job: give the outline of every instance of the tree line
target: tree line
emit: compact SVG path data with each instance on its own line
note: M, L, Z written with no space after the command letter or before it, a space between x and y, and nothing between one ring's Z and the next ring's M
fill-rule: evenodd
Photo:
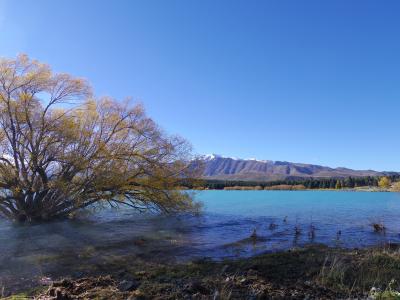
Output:
M209 180L207 179L197 182L194 186L193 181L183 181L181 185L190 189L195 188L215 189L220 190L232 187L258 187L265 188L282 185L297 186L302 185L307 189L332 189L353 188L367 186L374 187L378 187L380 180L384 177L378 176L369 176L365 177L357 177L335 178L306 178L290 179L271 181L248 181L226 180ZM400 181L400 174L393 174L388 176L383 176L391 182Z

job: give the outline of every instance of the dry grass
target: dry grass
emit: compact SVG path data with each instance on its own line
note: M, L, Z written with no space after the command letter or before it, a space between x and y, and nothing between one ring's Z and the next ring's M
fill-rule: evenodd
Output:
M265 186L264 190L304 190L307 188L303 185L287 185L281 184L283 185L277 185L266 187Z
M187 264L155 265L134 265L135 262L121 261L121 266L114 269L120 272L122 268L139 283L135 295L141 295L146 299L253 299L265 297L275 297L276 299L305 298L317 299L358 298L365 299L371 291L374 286L376 299L397 299L387 297L394 296L400 289L400 248L392 245L378 249L350 250L314 245L305 248L282 252L266 254L251 258L219 262L204 260ZM96 296L102 295L109 296L111 291L115 291L114 287L121 279L111 273L111 269L107 269L113 279L114 286L107 286L107 282L100 288L96 290ZM116 292L114 299L127 299L127 294ZM96 278L88 278L88 284L97 283ZM64 285L71 294L75 290L68 290L68 285Z
M316 281L325 286L325 285L332 286L336 288L338 287L343 288L344 286L344 280L346 271L348 267L345 262L343 258L338 255L334 255L332 258L329 254L325 259L322 267L320 272L316 278Z

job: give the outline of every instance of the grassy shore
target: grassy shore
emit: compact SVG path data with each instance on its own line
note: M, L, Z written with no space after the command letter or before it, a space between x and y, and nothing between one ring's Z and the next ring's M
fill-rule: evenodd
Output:
M58 299L195 299L336 299L341 298L400 299L396 291L400 289L400 253L398 245L391 245L379 248L349 250L318 245L276 253L272 253L244 259L219 261L202 260L184 264L154 264L132 261L121 261L97 276L80 278L66 278L34 292L11 296L5 299L22 299L35 295L39 300Z

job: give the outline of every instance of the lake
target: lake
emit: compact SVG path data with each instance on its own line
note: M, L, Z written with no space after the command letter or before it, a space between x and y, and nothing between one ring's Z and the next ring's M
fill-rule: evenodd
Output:
M73 274L79 276L107 268L107 264L116 259L138 259L158 261L183 261L205 257L218 259L248 256L270 251L277 251L312 243L323 243L331 246L354 247L365 247L389 242L400 243L400 193L345 192L325 191L202 191L196 193L196 199L204 203L203 213L198 216L179 215L174 217L147 215L140 215L129 209L112 210L108 209L73 221L69 220L35 225L17 225L0 219L0 288L4 286L11 291L36 285L40 277L47 276L54 277ZM386 229L385 233L374 233L371 223L384 223ZM255 229L257 238L249 238Z

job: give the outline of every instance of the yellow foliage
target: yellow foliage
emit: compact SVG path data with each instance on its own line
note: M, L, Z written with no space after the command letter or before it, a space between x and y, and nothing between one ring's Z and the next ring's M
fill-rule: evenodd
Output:
M385 176L379 179L378 186L382 188L389 188L391 186L391 182L390 178L389 178Z
M176 188L183 178L196 178L196 171L188 167L190 160L190 148L186 141L180 138L166 136L151 119L146 116L142 105L132 105L129 101L119 102L109 97L97 99L92 97L90 86L84 80L65 74L53 74L49 66L29 59L25 54L14 60L6 59L0 60L0 118L6 122L0 122L0 150L3 154L3 158L0 162L0 186L7 197L0 196L0 213L13 219L28 220L48 218L67 215L78 209L97 203L104 203L112 205L125 204L140 210L150 210L172 211L186 209L191 209L195 207L189 194Z

